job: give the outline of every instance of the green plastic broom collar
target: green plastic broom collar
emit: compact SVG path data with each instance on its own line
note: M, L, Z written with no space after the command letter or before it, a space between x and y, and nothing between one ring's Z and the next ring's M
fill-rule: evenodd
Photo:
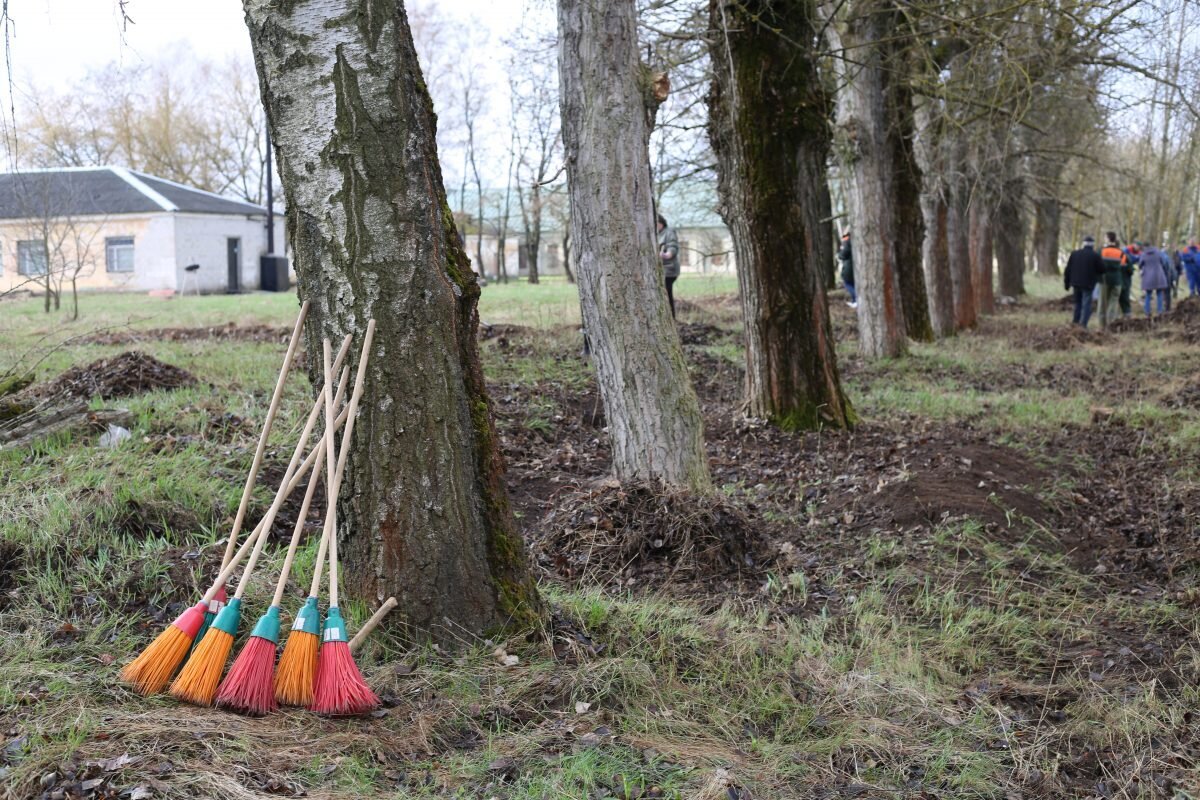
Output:
M326 616L323 641L326 643L347 642L346 629L338 608L334 607L330 607Z
M236 633L240 618L240 608L241 602L239 598L234 598L229 600L225 608L222 609L213 623L211 627L220 630L232 636L236 635Z
M257 622L252 632L251 636L267 640L273 643L278 643L280 629L279 608L276 606L270 606L268 610Z
M321 623L317 597L309 596L293 620L291 630L305 632L316 636L320 634Z

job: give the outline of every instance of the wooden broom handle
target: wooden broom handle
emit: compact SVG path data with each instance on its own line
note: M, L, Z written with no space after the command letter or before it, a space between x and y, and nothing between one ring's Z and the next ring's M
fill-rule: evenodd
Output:
M327 460L330 465L337 464L336 476L331 468L327 473L329 500L329 518L336 520L331 527L329 543L330 563L330 599L331 607L338 607L338 564L336 518L336 504L349 453L358 405L365 387L365 376L375 329L375 320L371 319L368 323L359 360L354 389L348 405L348 415L342 437L341 449L342 455L341 460L335 460L333 439L327 441ZM331 406L329 416L332 416Z
M301 335L310 303L306 300L303 304L294 327L282 367L280 371L260 436L235 519L223 557L222 569L228 564L233 555L236 542L240 533L249 502L262 461L270 431L282 397L283 391Z
M318 454L310 476L307 489L296 522L272 603L276 607L280 605L287 582L316 489L319 485L325 460L324 437L330 435L327 430L314 448ZM335 405L340 401L348 384L350 371L348 366L342 370Z
M349 649L353 652L357 650L366 639L380 623L387 614L397 606L397 601L395 597L389 597L379 609L367 620L349 643Z
M220 587L226 583L237 567L260 539L267 535L270 526L274 520L274 514L269 514L269 519L266 515L242 544L228 564L223 567L212 585L202 598L203 602L208 602L215 596ZM290 463L271 507L276 512L297 487L317 461L317 456L322 450L319 442L294 472ZM345 420L347 409L343 408L335 423L335 430ZM324 404L320 398L313 406L319 412ZM344 396L345 382L339 388L338 401ZM299 447L292 457L294 463L300 451Z
M333 437L328 435L323 439L326 450L326 460L330 467L326 474L327 504L325 526L327 530L333 531L330 536L330 552L331 570L335 570L337 553L336 548L336 505L337 501L336 468L337 463ZM326 421L334 420L334 410L331 392L326 388L324 395L326 407ZM338 606L338 597L336 579L336 570L331 578L330 600L332 608ZM327 338L324 342L324 364L327 372L330 368L330 345Z

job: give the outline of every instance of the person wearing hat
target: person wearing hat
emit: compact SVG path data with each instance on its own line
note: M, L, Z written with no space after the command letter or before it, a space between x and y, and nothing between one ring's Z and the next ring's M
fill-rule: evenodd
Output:
M1103 268L1100 284L1100 303L1098 311L1102 329L1107 330L1109 325L1116 317L1122 283L1122 277L1128 263L1128 258L1125 252L1120 246L1115 232L1109 231L1106 235L1106 241L1099 253Z
M1104 265L1099 254L1095 251L1095 239L1089 235L1083 239L1082 247L1072 252L1069 257L1064 272L1064 289L1073 292L1074 312L1072 323L1086 329L1092 313L1092 293L1098 281L1103 276Z

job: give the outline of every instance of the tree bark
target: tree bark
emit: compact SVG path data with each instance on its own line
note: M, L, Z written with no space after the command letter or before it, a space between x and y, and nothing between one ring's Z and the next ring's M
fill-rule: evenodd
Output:
M931 326L935 335L941 339L955 334L956 326L954 292L949 245L949 208L943 193L926 192L920 196L925 223L925 236L923 246L923 256Z
M979 314L992 314L995 309L995 296L993 283L994 263L994 256L992 235L993 225L993 213L989 202L977 194L970 203L968 215L970 250L970 260L975 292L975 306Z
M1061 207L1057 198L1045 197L1034 200L1034 225L1033 232L1036 269L1039 275L1050 276L1059 276L1059 243L1061 219Z
M955 323L958 330L964 330L975 326L978 318L976 293L974 288L975 278L972 272L971 244L969 233L969 191L960 179L951 190L948 206L947 233L955 313Z
M657 254L646 133L647 124L637 47L636 14L634 0L558 0L560 98L571 210L571 238L582 311L609 425L615 474L621 481L648 481L705 490L710 484L699 405L691 386L679 339L667 303L661 262Z
M813 39L813 7L804 1L773 8L769 0L712 0L710 6L712 85L709 101L709 135L717 160L720 209L733 237L746 337L746 402L749 416L769 419L784 429L851 426L856 417L841 387L824 286L828 242L822 200L828 198L826 170L830 144L827 121L830 103L821 86L815 62L796 51L791 42Z
M340 535L347 594L373 605L394 594L409 632L451 646L506 626L535 624L543 611L503 484L504 469L476 348L478 286L454 227L437 161L434 112L419 67L403 5L395 0L343 0L278 3L273 0L245 0L244 7L288 209L288 222L301 296L312 301L307 328L309 364L319 365L320 339L362 334L370 318L377 320L377 333L342 492Z
M860 353L869 358L894 357L906 353L907 340L897 272L895 208L895 176L887 132L889 124L884 61L888 50L886 26L891 14L879 0L859 0L842 5L843 15L825 28L832 49L841 54L836 60L841 74L835 148L846 176L845 183L854 247Z
M912 91L902 70L894 68L885 74L888 95L890 124L886 128L894 168L893 201L896 237L896 268L907 337L919 341L932 341L934 337L923 271L924 218L921 203L922 172L914 150L915 125Z
M1025 294L1024 286L1026 227L1022 209L1024 194L1019 182L1013 182L1006 187L996 210L996 221L993 227L993 239L998 273L999 293L1003 296L1016 298Z

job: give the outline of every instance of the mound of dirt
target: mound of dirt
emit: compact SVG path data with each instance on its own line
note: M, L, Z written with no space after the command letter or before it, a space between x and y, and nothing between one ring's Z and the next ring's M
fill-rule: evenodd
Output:
M1110 343L1112 338L1109 333L1099 330L1084 329L1075 326L1042 330L1026 330L1022 332L1022 339L1030 349L1043 352L1050 351L1075 349L1087 345L1102 345Z
M681 344L688 345L701 346L712 344L717 340L725 336L725 332L718 327L712 324L696 322L697 323L682 323L678 327Z
M32 392L35 396L50 397L58 396L85 399L93 397L112 398L139 394L158 389L172 389L196 384L195 376L183 369L160 361L140 351L127 351L116 356L69 369L53 380L36 387Z
M86 344L119 345L134 344L145 341L166 341L183 342L216 340L221 341L241 341L258 343L287 342L291 334L291 329L284 327L257 325L240 326L230 322L225 325L193 328L161 328L141 330L130 329L102 332L80 340Z
M1164 404L1173 408L1200 408L1200 380L1196 380L1175 392L1164 399Z
M760 572L769 549L763 522L750 520L744 512L724 498L638 486L616 486L611 483L594 490L576 492L565 497L540 521L540 536L532 543L537 562L552 573L576 583L607 583L632 579L645 583L665 583L676 579L707 580Z
M905 528L937 524L944 519L966 517L978 520L997 531L1017 526L1023 531L1028 529L1026 519L1044 523L1050 514L1038 498L1024 487L1044 483L1046 475L1019 454L1002 447L974 443L946 451L926 451L910 463L908 476L878 487L874 492L859 497L847 506L853 516L876 525L893 525Z
M1178 300L1173 306L1171 313L1172 318L1177 318L1183 320L1195 320L1200 321L1200 297L1196 296L1190 296Z

